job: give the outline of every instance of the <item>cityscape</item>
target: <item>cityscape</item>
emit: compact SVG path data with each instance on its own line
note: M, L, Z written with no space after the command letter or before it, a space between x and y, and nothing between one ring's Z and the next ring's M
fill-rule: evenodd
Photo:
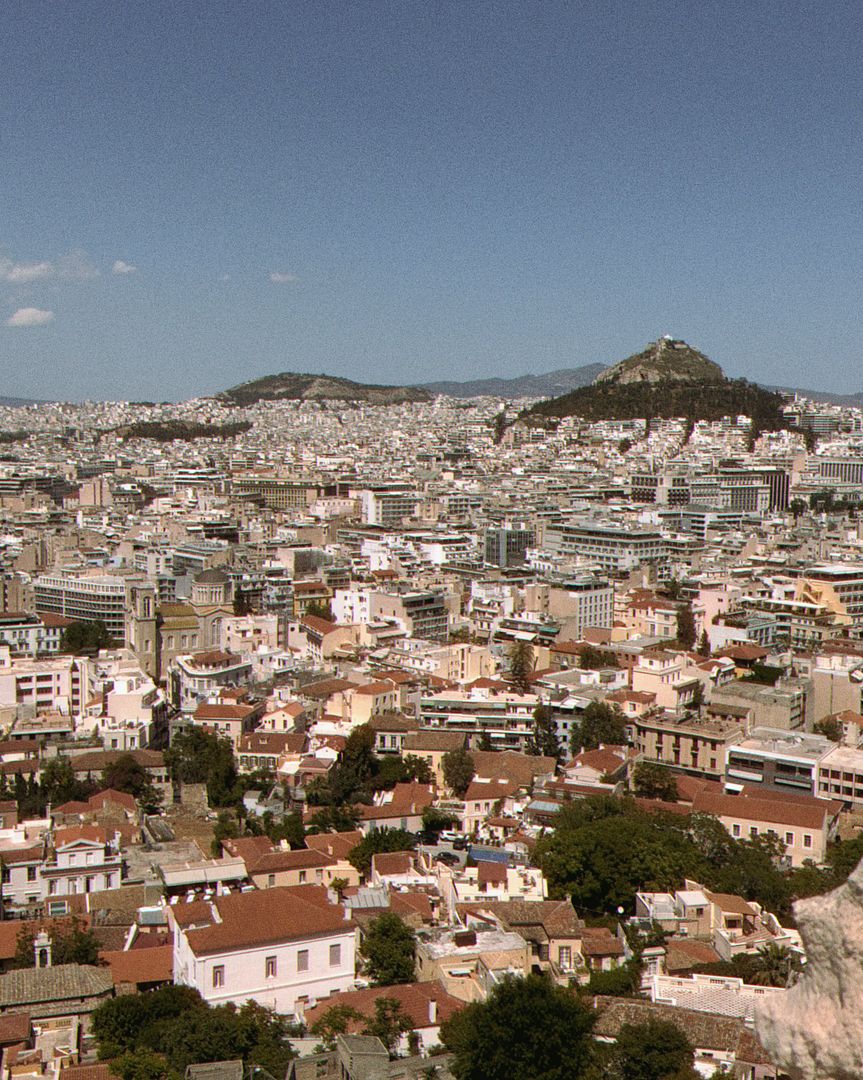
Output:
M863 1080L863 399L860 310L860 12L854 3L513 0L257 0L207 3L10 0L0 38L3 102L0 165L0 1080Z
M2 408L0 680L4 950L0 1004L33 1070L130 1069L143 1053L151 1073L210 1068L214 1029L257 1004L251 1050L223 1032L241 1069L244 1053L275 1076L482 1076L475 1049L507 1010L546 1009L579 1053L599 1075L633 1075L646 1045L674 1060L675 1075L778 1077L789 1067L787 1016L817 933L819 898L844 884L863 850L863 516L863 410L784 395L775 430L758 431L749 417L594 420L537 414L566 401L410 394L398 404L369 404L362 386L333 397L261 397L254 382L242 391L178 404L50 403ZM667 335L569 394L613 404L622 385L709 397L705 356ZM131 993L153 998L185 1028L191 1008L202 1030L189 1044L153 1044L115 1028ZM194 998L164 997L183 986Z

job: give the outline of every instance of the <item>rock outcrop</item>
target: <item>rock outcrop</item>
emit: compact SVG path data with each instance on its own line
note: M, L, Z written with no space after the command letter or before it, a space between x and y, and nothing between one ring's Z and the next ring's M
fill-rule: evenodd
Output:
M859 1080L863 1075L863 865L862 861L846 882L829 894L797 902L795 913L808 960L799 982L787 993L765 1002L756 1015L756 1028L761 1041L773 1061L793 1080Z

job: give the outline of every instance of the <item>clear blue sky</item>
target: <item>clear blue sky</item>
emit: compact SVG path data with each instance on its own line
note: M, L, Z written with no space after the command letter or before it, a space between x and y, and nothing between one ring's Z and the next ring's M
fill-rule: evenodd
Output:
M863 389L861 350L863 227L863 8L845 0L581 0L397 0L138 2L7 0L0 43L0 395L172 399L205 393L280 370L327 372L366 381L404 382L514 374L621 359L666 332L684 338L735 374L762 381L849 391Z

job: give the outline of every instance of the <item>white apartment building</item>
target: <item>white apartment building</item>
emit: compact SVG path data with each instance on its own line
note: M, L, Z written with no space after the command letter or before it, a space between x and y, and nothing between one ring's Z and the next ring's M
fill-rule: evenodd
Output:
M315 886L281 887L217 897L211 901L182 902L168 908L173 935L175 983L195 987L209 1005L236 1004L253 1001L284 1014L301 1014L304 1007L354 987L356 932L348 911L328 901L326 889Z
M37 614L57 614L76 621L104 621L111 637L121 642L125 639L126 625L126 583L122 578L105 575L91 577L52 573L37 577L34 582L34 603Z

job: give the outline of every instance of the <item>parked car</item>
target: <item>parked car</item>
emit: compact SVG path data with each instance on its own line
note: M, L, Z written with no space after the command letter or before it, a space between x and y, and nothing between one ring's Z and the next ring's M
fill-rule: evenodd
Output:
M444 851L435 855L435 860L443 863L448 866L453 867L460 865L461 860L459 858L454 852Z

